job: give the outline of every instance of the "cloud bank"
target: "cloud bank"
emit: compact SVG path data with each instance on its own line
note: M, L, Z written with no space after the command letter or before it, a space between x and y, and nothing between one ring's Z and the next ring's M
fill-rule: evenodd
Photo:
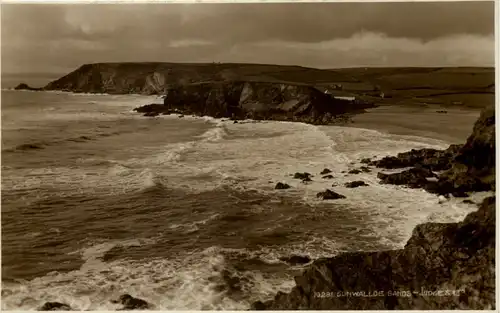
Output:
M2 72L66 72L84 63L117 61L218 62L236 62L290 64L324 68L366 66L494 66L494 2L466 2L339 3L234 4L65 4L2 4L1 40L2 46Z

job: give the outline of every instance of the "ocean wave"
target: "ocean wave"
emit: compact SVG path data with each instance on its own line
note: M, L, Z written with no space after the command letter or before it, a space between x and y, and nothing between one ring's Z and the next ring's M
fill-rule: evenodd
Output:
M201 225L205 225L217 219L221 215L218 213L216 213L211 215L207 218L197 221L190 222L184 223L178 223L170 225L169 228L173 230L179 230L185 234L189 234L200 230L199 226Z
M252 126L220 122L218 126L235 133L246 132L255 135L239 140L205 141L198 142L183 167L177 168L176 174L186 178L195 173L212 179L212 184L206 183L205 188L218 189L228 187L234 190L246 191L255 190L265 195L280 195L293 198L305 204L313 206L321 206L333 203L316 198L316 194L329 188L347 197L335 201L335 205L358 209L368 219L383 244L388 248L399 248L406 242L416 224L426 221L435 211L450 218L463 217L474 208L469 205L452 201L440 203L436 196L420 190L380 184L376 174L382 170L373 168L370 173L348 174L347 171L361 167L361 158L379 158L384 156L419 148L444 148L448 145L442 141L426 138L385 134L378 131L334 126L318 126L297 123L275 122L258 123ZM312 182L306 184L292 177L295 172L308 172L313 174ZM362 180L370 186L359 188L346 188L345 184L354 180ZM288 183L292 187L285 191L278 191L273 188L277 182ZM333 179L323 179L320 173L326 167L332 171ZM259 137L260 134L285 131L284 135L273 137ZM208 138L222 140L212 132ZM199 172L206 167L206 172Z
M224 125L225 125L224 121L216 120L212 122L215 124L215 128L210 129L201 135L200 136L201 139L202 137L204 142L217 142L223 140L226 136L227 138L227 131Z
M66 138L67 139L38 142L25 143L17 145L13 148L2 149L2 152L31 151L29 150L40 150L45 149L50 146L55 146L69 142L75 142L80 143L95 140L95 137L90 136L86 135L79 135L81 136Z
M127 163L133 166L141 165L146 166L150 165L155 166L165 165L175 163L181 163L183 155L189 152L199 150L204 143L214 143L223 140L227 135L223 122L214 119L209 121L214 124L214 126L199 136L200 140L189 141L166 145L164 150L149 157L140 159L136 158L130 159Z
M293 278L261 273L245 260L236 267L234 256L245 252L215 246L194 252L184 254L172 259L158 258L140 261L118 260L107 262L102 262L103 256L118 245L125 246L150 244L153 240L147 242L135 241L126 242L104 242L73 252L81 255L85 262L79 270L66 273L53 272L41 277L28 281L2 283L2 310L33 310L47 301L57 301L69 304L75 310L115 310L119 307L109 301L126 292L151 303L156 310L217 310L226 309L240 310L247 309L254 300L268 296L278 291L289 291L293 285ZM266 266L264 262L257 266ZM245 269L241 264L248 264Z

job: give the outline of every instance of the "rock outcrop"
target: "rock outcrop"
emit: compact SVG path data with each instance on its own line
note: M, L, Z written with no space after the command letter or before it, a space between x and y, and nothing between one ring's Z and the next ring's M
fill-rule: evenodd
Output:
M308 256L294 255L287 257L280 257L279 259L282 261L292 265L296 265L309 263L311 260Z
M428 178L433 178L438 176L430 170L419 166L414 168L403 171L399 173L388 174L382 173L378 173L377 177L381 180L382 183L388 184L401 185L405 185L411 188L422 188L426 187L429 182Z
M408 186L412 188L424 188L429 192L444 195L466 196L467 192L495 190L495 146L495 112L494 107L487 107L481 114L474 126L473 131L464 145L452 145L446 150L427 149L413 150L393 156L387 157L377 161L371 161L370 164L382 168L391 169L409 167L415 167L409 170L394 174L379 173L378 177L385 183ZM427 181L427 177L439 177L437 181ZM439 176L431 171L443 171Z
M24 83L21 83L18 85L13 89L18 90L23 90L36 91L40 91L43 89L41 88L35 88L31 87L28 85Z
M341 199L345 199L346 197L333 191L329 189L326 189L325 191L317 193L317 198L320 198L324 200L332 200Z
M344 310L417 309L422 310L467 309L495 309L495 227L496 215L495 196L484 200L477 211L470 213L461 223L427 223L416 226L404 249L386 251L345 253L332 258L318 259L300 275L295 277L296 285L290 293L278 293L273 299L266 302L259 301L253 304L253 309L266 310L310 309L317 310ZM414 150L374 164L381 167L395 168L417 166L411 170L395 174L382 174L382 179L389 183L401 183L408 182L440 194L454 193L460 195L470 191L495 190L495 134L494 107L483 111L466 143L462 146L452 146L445 151L431 150ZM437 182L427 182L427 176L434 176L433 170L444 170Z
M326 168L324 169L320 172L320 175L324 175L332 173L332 171L330 169Z
M465 143L458 151L454 157L451 168L441 174L437 183L427 187L426 189L441 194L455 192L484 191L495 190L495 182L496 168L495 161L496 155L495 132L495 107L489 107L483 111L474 126L473 131Z
M155 104L137 108L137 112L179 113L202 116L206 115L219 118L295 121L316 124L326 124L335 123L345 119L346 114L360 113L366 108L373 107L373 104L360 101L353 101L338 99L330 95L323 93L311 86L302 84L239 81L219 82L198 83L175 86L167 89L163 106Z
M124 306L119 310L147 310L151 309L151 305L147 302L144 300L137 298L131 296L131 295L127 294L123 294L117 299L119 300L113 300L112 303L121 304Z
M295 179L304 179L312 177L313 176L309 173L305 172L302 173L298 172L293 175L294 180Z
M363 181L353 181L351 182L345 183L345 187L348 188L355 188L363 186L368 186L368 184Z
M275 187L275 189L281 190L285 189L289 189L290 187L291 186L285 183L279 182L278 182Z
M307 309L320 310L358 310L417 309L421 310L466 309L495 309L495 197L485 199L478 211L469 214L463 222L443 224L433 223L421 224L414 229L412 236L403 249L390 251L345 253L333 258L318 259L300 275L295 277L296 285L290 293L278 293L272 301L254 303L253 308L263 310L303 310Z
M449 169L454 156L460 149L463 146L454 144L445 150L430 149L426 148L417 150L416 148L408 152L400 153L396 156L389 156L377 161L371 161L369 164L380 168L393 169L409 167L419 165L423 167L426 167L434 171L440 171ZM362 159L363 163L367 163L369 159Z
M73 309L68 305L63 303L57 302L45 302L44 305L39 308L38 311L70 311Z

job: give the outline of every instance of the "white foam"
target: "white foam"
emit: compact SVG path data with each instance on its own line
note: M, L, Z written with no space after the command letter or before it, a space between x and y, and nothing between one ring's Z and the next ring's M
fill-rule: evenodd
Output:
M179 230L181 230L183 233L188 234L195 232L199 230L199 225L204 225L214 220L220 216L220 213L215 213L217 214L213 214L207 218L199 221L190 222L177 224L173 224L169 226L170 229Z
M280 194L297 197L307 204L315 205L329 203L333 206L342 205L354 208L371 220L369 224L388 247L399 248L406 242L416 224L426 222L431 214L440 214L452 220L463 217L476 207L472 205L450 201L439 204L436 196L417 189L411 189L390 185L380 185L376 175L379 169L373 169L372 173L349 174L341 172L362 166L359 162L361 158L381 157L419 148L447 148L447 143L435 139L385 134L374 130L338 127L333 126L323 127L297 123L281 122L266 122L250 124L234 124L221 121L218 125L233 134L242 136L242 140L210 140L198 142L183 160L182 165L174 169L177 176L188 179L197 175L211 176L212 182L194 182L190 187L214 189L225 185L238 190L256 190L270 194ZM326 190L326 187L346 196L346 198L328 202L316 198L316 193ZM291 176L296 172L308 172L314 175L312 183L305 184ZM346 188L344 184L354 180L362 180L370 185L366 187ZM287 183L293 188L284 191L274 191L274 185L279 181ZM333 179L323 179L319 173L326 167L332 170ZM332 182L338 186L332 188Z
M227 134L224 126L225 122L218 120L214 120L215 126L214 128L208 130L200 136L206 142L215 142L223 140Z
M223 249L219 247L212 247L204 250L186 254L173 259L151 259L143 261L114 261L106 264L98 259L118 243L104 242L79 251L85 261L84 265L78 270L67 273L52 272L43 277L17 283L3 284L2 310L33 310L47 301L57 301L67 303L75 310L115 310L119 307L109 301L115 299L121 294L128 293L150 302L156 310L221 310L243 310L248 308L251 302L263 296L266 297L278 291L288 291L293 285L293 279L286 280L263 276L256 272L235 273L236 275L245 276L248 280L243 287L245 291L245 299L239 301L231 298L223 291L218 291L214 287L223 282L221 275L222 271L232 268L225 258L225 253L245 253L241 250ZM121 242L120 245L148 244L143 242Z

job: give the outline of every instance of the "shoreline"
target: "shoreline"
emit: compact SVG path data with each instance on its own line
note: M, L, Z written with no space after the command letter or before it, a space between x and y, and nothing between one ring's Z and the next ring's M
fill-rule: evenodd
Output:
M449 144L459 143L465 141L470 133L475 122L479 116L481 108L444 107L439 105L427 105L423 107L413 105L393 104L386 104L371 108L367 108L362 112L347 113L347 120L341 120L327 124L308 123L300 120L264 119L237 119L238 122L253 123L268 121L302 123L320 126L336 126L375 130L384 133L406 136L413 136L429 138L443 141ZM160 94L149 95L136 93L119 93L115 94L101 93L90 93L55 90L19 90L3 88L2 91L29 92L45 92L53 94L63 94L83 96L128 96L154 100L160 100L162 105L164 95ZM201 116L194 114L184 114L180 111L177 115L204 118L208 116L214 119L233 120L229 117L218 118L209 115ZM144 114L135 110L145 105L135 106L132 111L144 116ZM446 113L437 113L444 109Z
M383 133L396 135L428 138L445 142L451 144L464 141L466 137L462 139L451 141L448 136L437 133L421 133L419 136L409 132L410 122L404 130L400 130L383 125L387 121L379 118L378 109L386 110L388 109L403 116L413 116L410 108L400 105L386 105L369 109L365 109L365 112L355 113L348 117L349 121L341 121L334 123L324 125L320 124L313 124L301 121L295 121L275 119L236 119L234 120L229 117L221 117L219 118L208 115L185 114L181 113L160 114L156 116L147 116L135 110L139 104L130 104L132 109L126 111L129 113L134 113L137 117L152 118L164 116L193 119L211 120L216 121L239 123L243 124L250 123L263 123L268 122L291 123L298 123L323 127L333 126L338 127L346 127L370 130L374 130ZM121 96L126 97L128 96L141 99L155 99L162 100L163 95L127 94L86 93L55 90L42 90L38 91L28 90L19 90L4 88L1 91L16 92L43 93L82 96L97 96L101 97L108 96ZM473 112L477 117L469 118L470 124L470 128L466 127L461 130L460 134L469 134L473 124L479 114L480 110L468 110L454 109L454 111ZM378 124L367 121L364 116L372 116L379 120ZM453 116L454 112L448 116Z
M345 127L365 128L396 135L425 137L440 140L449 144L464 143L472 131L473 125L480 115L481 109L444 108L439 106L433 106L422 110L421 108L417 111L413 108L409 106L395 105L389 105L365 110L366 112L352 116L352 123L346 124ZM435 112L444 109L448 112L446 113L439 113Z
M251 310L270 310L311 309L318 310L361 309L365 310L386 309L495 309L495 260L496 196L485 198L477 210L467 215L462 222L454 223L425 223L417 225L403 249L372 252L358 252L341 254L335 257L316 260L301 274L295 277L296 286L288 293L278 292L274 298L265 302L259 301L252 303ZM495 191L495 159L495 111L493 107L483 110L465 144L458 147L456 152L446 154L424 150L414 150L370 164L384 168L401 168L411 164L413 168L397 174L384 174L380 179L395 178L400 181L385 182L425 190L442 195L457 193L456 197L468 197L468 193L480 191ZM446 169L439 177L435 184L424 179L430 175L421 173L428 171ZM418 290L445 291L444 295L437 292L439 296L418 291ZM346 291L354 296L335 296ZM464 291L457 297L451 290ZM378 297L367 297L363 295L376 293Z

